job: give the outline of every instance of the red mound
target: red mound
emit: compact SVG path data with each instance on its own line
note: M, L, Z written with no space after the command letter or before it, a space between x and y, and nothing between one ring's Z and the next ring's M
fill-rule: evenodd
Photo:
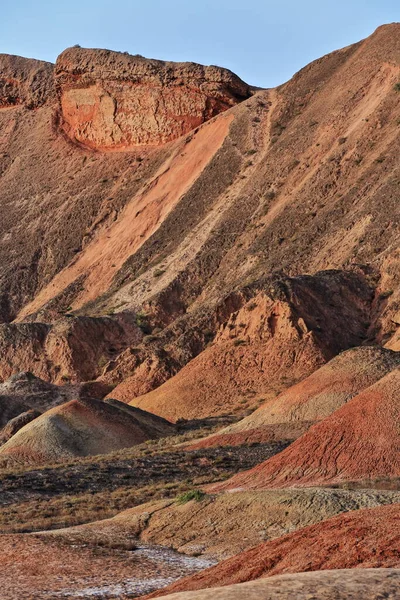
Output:
M400 504L394 505L362 510L343 514L263 544L237 555L213 567L188 578L181 580L175 584L150 596L155 597L175 592L201 589L240 583L283 573L297 573L308 571L361 568L400 567Z
M190 448L212 447L222 445L237 445L244 443L277 439L296 439L313 423L328 416L364 389L372 385L400 364L400 354L380 347L366 346L351 349L337 356L310 376L282 393L276 398L268 402L243 420L222 430L218 435L210 437L190 446Z
M237 475L225 482L211 488L215 491L239 488L252 489L298 485L318 485L343 481L394 476L400 476L400 368L397 368L372 386L366 389L340 409L312 428L284 451L252 469Z

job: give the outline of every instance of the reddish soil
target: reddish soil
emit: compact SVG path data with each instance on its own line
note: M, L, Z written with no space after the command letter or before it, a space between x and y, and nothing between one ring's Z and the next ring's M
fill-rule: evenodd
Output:
M328 416L366 388L373 384L400 364L400 354L378 347L366 346L349 350L339 355L308 377L279 395L276 399L269 401L243 420L222 430L219 434L205 439L188 447L193 448L209 447L221 445L238 445L244 443L277 439L295 439L305 432L315 421L319 421Z
M199 418L227 413L242 408L252 406L264 396L270 397L294 380L300 379L308 375L342 349L358 344L366 333L365 324L370 308L370 291L361 278L355 274L351 276L337 272L324 272L308 277L289 278L284 276L259 283L248 301L238 310L232 312L228 320L220 327L212 345L188 364L174 377L150 393L132 400L131 404L173 420L180 418ZM129 401L129 379L113 390L113 395L123 401ZM331 301L327 306L326 299L329 295ZM263 291L256 290L263 285Z
M140 145L159 145L181 136L251 95L250 87L229 71L218 67L204 67L198 64L164 62L107 50L95 50L80 48L69 48L58 57L55 67L55 83L60 99L64 128L72 139L96 149L126 149Z
M251 489L259 489L271 487L283 487L295 485L318 485L353 480L360 480L384 477L395 477L400 475L400 456L399 452L400 436L400 369L397 368L370 387L363 391L341 408L312 428L281 453L251 470L237 475L231 479L213 487L213 491L230 490L238 488Z
M296 573L321 570L364 568L400 568L400 504L363 510L343 514L255 547L194 576L180 581L148 597L156 597L175 592L201 589L234 584L285 573Z

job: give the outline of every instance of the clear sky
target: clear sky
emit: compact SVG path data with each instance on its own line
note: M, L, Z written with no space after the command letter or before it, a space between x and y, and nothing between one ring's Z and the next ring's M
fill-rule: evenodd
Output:
M66 47L76 44L86 47L99 47L141 54L147 57L181 61L191 61L228 67L251 84L268 87L282 83L309 62L331 51L357 41L369 35L379 25L400 20L400 0L143 0L0 0L0 52L37 58L54 62L58 54Z

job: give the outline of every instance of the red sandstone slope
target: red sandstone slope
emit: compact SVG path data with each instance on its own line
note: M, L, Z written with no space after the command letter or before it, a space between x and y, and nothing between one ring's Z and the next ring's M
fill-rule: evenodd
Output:
M238 488L257 489L272 487L285 487L293 485L318 485L350 480L373 479L383 477L400 476L400 368L396 368L375 384L363 391L344 406L316 425L282 452L269 460L248 471L236 475L227 481L212 487L213 491L230 490Z
M285 573L296 573L329 569L340 569L392 567L398 568L400 564L400 505L395 505L362 510L343 514L263 544L237 555L207 570L186 579L181 580L165 589L157 592L147 597L156 597L175 592L229 585Z
M226 413L255 400L261 394L268 395L292 379L297 380L309 374L340 350L356 344L363 338L370 305L370 294L361 277L334 272L321 272L312 277L289 278L282 276L255 284L251 299L246 302L220 327L213 344L188 364L174 377L147 395L132 400L131 404L173 420L180 418L197 418ZM129 400L129 379L113 390L113 396L125 401ZM325 304L329 296L330 305Z
M398 185L399 171L399 95L395 88L399 78L399 24L381 27L368 39L315 61L277 90L260 90L243 102L239 102L251 91L232 74L221 69L167 64L100 50L69 49L54 66L2 55L0 62L0 80L13 82L3 95L0 110L0 210L0 320L7 322L20 318L47 324L74 310L91 315L129 311L146 314L152 328L162 329L184 318L192 321L182 348L179 324L171 333L170 348L147 353L145 365L126 356L146 353L150 343L117 346L115 356L96 356L94 363L108 361L106 380L114 385L128 379L123 399L131 399L131 376L135 381L133 394L147 392L174 374L206 347L206 335L197 335L195 343L187 342L190 333L202 327L204 314L216 315L223 299L281 267L292 277L333 267L348 271L361 264L365 279L376 288L361 340L368 339L396 348L399 271ZM238 393L232 376L228 379L230 397L259 392L252 385L258 379L263 343L252 352L227 340L228 351L207 350L205 362L191 366L198 381L213 360L220 371L227 363L233 375L246 350L250 376ZM57 357L47 366L44 348L36 343L36 324L23 341L16 335L17 352L1 347L5 377L22 368L47 378L54 377L53 367L62 369ZM303 376L319 365L320 348L312 347L301 368L294 370L294 377ZM62 373L67 377L99 377L103 369L92 363L84 373ZM235 325L226 313L210 332L209 341L220 326ZM152 108L159 97L166 98L167 112L159 102L156 128ZM147 107L139 124L134 108L140 99ZM286 367L296 363L285 346L275 349L286 354ZM147 140L160 145L135 146ZM210 370L210 383L220 382ZM330 296L322 300L329 308ZM143 382L152 373L147 388ZM26 354L18 346L29 346Z
M263 405L249 416L235 424L229 426L217 434L189 446L190 449L223 445L234 445L243 443L243 440L262 441L272 439L277 435L298 437L312 422L319 421L328 416L363 390L375 383L389 372L400 365L400 354L380 347L366 346L348 350L338 355L307 378L283 392L276 398Z
M92 399L74 400L50 410L23 427L0 448L0 464L4 466L15 464L33 464L63 460L79 456L102 454L139 444L149 439L165 436L173 431L171 424L161 418L124 406L119 407L119 403L106 403Z
M398 165L398 97L393 87L399 77L397 24L378 29L369 39L314 62L278 90L257 92L251 99L217 117L184 140L139 152L97 153L70 143L64 136L68 123L80 138L84 122L90 139L107 145L113 135L118 146L115 123L106 120L111 106L119 101L117 89L121 83L128 106L118 116L123 141L135 130L146 137L150 131L145 120L151 120L152 82L157 82L155 93L175 94L178 80L186 94L194 74L203 90L226 106L242 98L246 86L226 71L189 66L185 68L109 52L72 49L61 55L55 70L48 66L49 75L56 78L48 90L48 76L35 80L42 88L44 102L33 114L24 103L13 103L0 111L0 134L5 176L0 182L6 219L1 225L0 255L9 257L2 264L2 318L9 320L44 288L43 296L22 313L36 312L43 303L56 312L69 306L80 307L111 287L106 306L139 307L173 284L184 310L196 300L213 299L234 282L270 271L278 264L293 274L373 260L377 269L389 275L398 238L395 220L397 210L394 198ZM201 158L203 145L194 143L198 133L224 121L225 115L232 119L200 170L177 195L173 189L150 229L146 225L146 187L156 187L160 177L171 189L179 178L173 174L185 151L185 141L190 142L190 154ZM150 104L140 125L129 107L138 86L137 77ZM125 219L126 229L135 226L135 240L127 239L120 245L118 233ZM17 59L7 57L0 66L1 75L7 80ZM188 91L183 104L190 120L192 95ZM68 94L79 95L74 115ZM154 200L152 214L163 201L162 192ZM385 316L382 335L389 335L390 322ZM153 279L155 266L164 271L162 278ZM51 285L52 280L67 266L71 269ZM105 105L101 107L97 90L104 90ZM33 73L37 66L26 61L25 70ZM16 173L21 169L25 173L17 188ZM39 222L39 214L49 214L46 223ZM25 234L24 249L15 243ZM86 280L96 265L96 276Z

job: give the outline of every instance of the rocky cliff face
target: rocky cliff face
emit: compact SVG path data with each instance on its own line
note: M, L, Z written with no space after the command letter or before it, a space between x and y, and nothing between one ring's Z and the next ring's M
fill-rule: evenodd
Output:
M79 48L70 48L63 52L56 61L55 79L60 99L64 129L72 139L92 148L111 149L124 148L141 145L158 145L182 136L218 114L250 96L250 88L235 75L228 70L213 66L206 67L192 63L175 63L151 60L138 56L104 50L91 50Z

